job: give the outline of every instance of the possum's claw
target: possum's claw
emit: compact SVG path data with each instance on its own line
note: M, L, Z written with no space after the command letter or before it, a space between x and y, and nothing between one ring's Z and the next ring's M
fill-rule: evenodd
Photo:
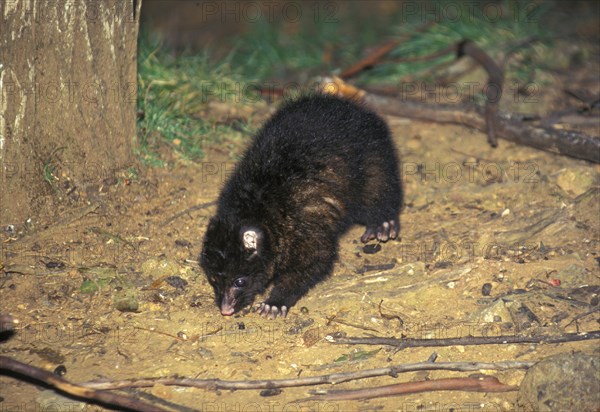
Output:
M384 221L383 224L377 227L371 226L367 226L367 227L364 233L361 237L361 242L366 243L370 240L376 239L381 242L385 242L391 239L397 238L399 231L399 223L395 220Z
M367 227L364 233L361 237L361 241L362 243L366 243L370 240L375 239L375 229L372 228L374 227Z
M274 319L280 316L284 318L287 316L288 308L282 305L280 310L277 306L272 306L263 302L260 305L258 309L259 314L263 317L269 317L270 319Z

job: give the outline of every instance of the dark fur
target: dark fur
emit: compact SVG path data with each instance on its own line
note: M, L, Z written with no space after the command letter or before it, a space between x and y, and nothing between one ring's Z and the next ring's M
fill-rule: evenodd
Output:
M260 130L221 192L216 216L211 219L205 236L201 264L215 292L216 302L224 314L231 314L252 303L256 295L264 292L268 286L274 285L269 297L261 307L261 314L282 315L315 285L330 274L337 256L338 238L353 224L365 225L367 229L362 238L364 242L376 237L383 241L396 236L399 230L398 219L402 198L397 156L387 126L379 116L352 102L330 96L314 95L300 98L283 106ZM256 248L243 247L242 236L249 229L258 235ZM381 225L390 221L391 230Z

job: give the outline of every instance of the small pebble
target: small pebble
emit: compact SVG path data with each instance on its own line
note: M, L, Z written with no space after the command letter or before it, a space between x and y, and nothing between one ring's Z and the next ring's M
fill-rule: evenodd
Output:
M57 261L50 261L45 263L46 268L51 269L63 269L65 268L65 264L63 262Z
M282 390L278 388L273 388L269 389L266 389L261 391L260 394L261 397L265 397L276 396L282 393Z
M175 245L180 247L191 248L192 246L191 242L188 241L184 239L176 239L175 241Z
M364 246L363 248L363 252L366 254L374 254L381 250L381 245L378 243L374 243L376 244L369 244Z
M53 372L55 375L60 376L64 376L67 372L67 370L65 366L63 365L58 365Z
M199 347L198 350L199 356L200 354L202 358L209 359L213 359L214 357L213 352L208 349L201 347Z

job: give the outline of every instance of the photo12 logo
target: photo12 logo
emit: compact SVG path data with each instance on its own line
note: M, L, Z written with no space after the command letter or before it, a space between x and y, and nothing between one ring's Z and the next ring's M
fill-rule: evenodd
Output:
M472 22L476 20L482 20L487 23L495 23L502 19L511 19L516 22L521 21L528 23L534 23L538 22L538 14L541 4L537 2L485 2L469 0L459 1L417 1L402 1L401 12L401 21L405 23L417 20L421 22L433 21L438 22L454 22L465 21Z
M527 162L510 162L506 164L491 162L436 162L430 163L407 161L401 161L401 176L404 183L409 179L420 179L421 182L431 181L436 183L443 182L456 183L460 181L465 181L472 183L480 180L487 183L496 182L510 181L514 183L520 182L529 184L534 183L539 183L539 168L536 162L531 161Z
M31 23L40 24L54 24L65 20L76 14L77 19L89 22L104 20L117 20L137 24L138 16L136 9L138 6L139 2L134 0L113 0L109 1L87 0L48 0L36 2L28 2L17 0L3 0L4 6L4 20L14 14L21 15L20 21L23 23L23 30L31 30Z
M122 102L137 102L137 83L133 81L116 84L110 84L107 82L98 80L81 82L68 80L64 82L56 81L17 84L15 81L7 80L0 84L0 102L7 101L23 100L25 98L32 98L37 102L44 101L50 103L66 102L71 103L108 104Z
M290 1L222 1L203 1L199 3L200 11L203 21L212 20L219 20L222 24L231 23L257 23L263 21L270 23L281 21L288 23L296 23L303 19L309 19L314 22L333 23L338 22L339 4L332 1L316 1L312 2Z

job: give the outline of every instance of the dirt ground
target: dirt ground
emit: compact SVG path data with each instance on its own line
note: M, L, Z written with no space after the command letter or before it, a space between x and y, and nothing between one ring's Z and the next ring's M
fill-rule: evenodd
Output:
M438 361L536 361L558 353L577 351L600 355L598 341L556 344L469 345L396 350L385 346L331 344L327 335L403 337L433 339L470 336L554 334L598 330L598 295L600 288L600 201L599 166L501 141L498 149L487 147L484 134L456 125L441 125L387 117L401 156L406 205L401 216L401 239L383 244L377 254L366 253L358 240L363 228L353 227L340 241L340 257L332 276L305 296L284 320L266 320L251 312L223 318L214 304L212 292L197 263L203 234L221 186L250 137L242 134L209 151L203 163L190 163L172 156L168 169L145 168L135 177L109 179L78 209L64 209L47 219L56 223L23 236L2 233L4 272L0 282L1 311L13 314L21 322L16 333L0 342L2 354L52 371L64 364L67 379L76 382L169 376L231 380L279 379L312 376L426 361L435 351ZM273 396L262 396L259 390L229 391L160 386L140 391L150 403L162 400L204 411L409 411L516 410L517 393L434 392L364 401L296 401L309 396L309 390L332 388L325 386L288 388ZM44 410L41 405L52 405L57 410L95 410L72 399L60 397L45 388L7 376L0 376L1 410ZM343 383L334 387L348 389L419 380L470 375L466 372L433 371L408 373ZM480 371L511 385L519 385L525 371Z

